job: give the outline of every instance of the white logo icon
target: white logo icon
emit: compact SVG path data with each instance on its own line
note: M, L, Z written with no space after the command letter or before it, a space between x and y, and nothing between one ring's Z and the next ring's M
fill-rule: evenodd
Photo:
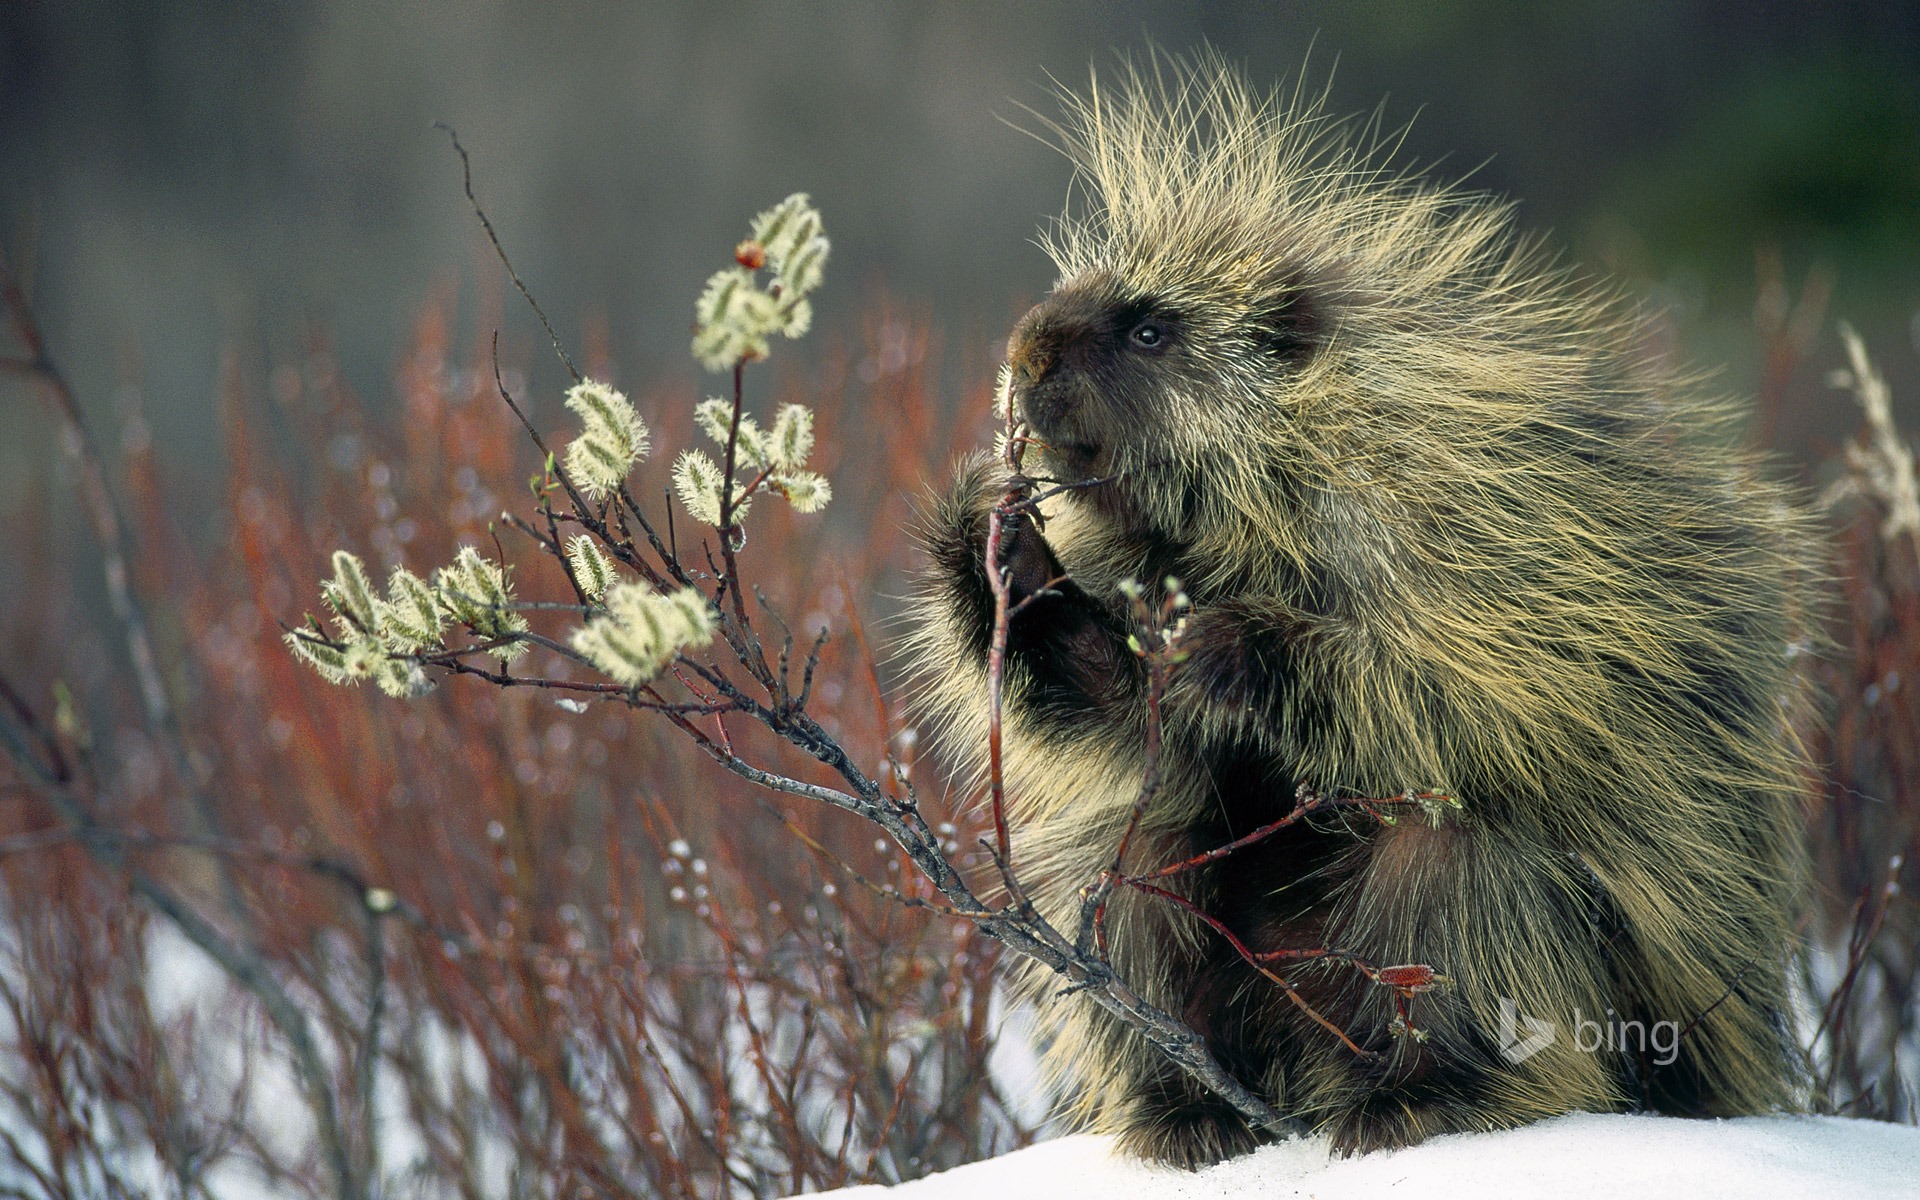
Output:
M1503 997L1500 1001L1499 1041L1502 1055L1511 1063L1517 1065L1554 1042L1556 1034L1554 1023L1521 1014L1511 999ZM1526 1035L1523 1040L1521 1036L1522 1023Z

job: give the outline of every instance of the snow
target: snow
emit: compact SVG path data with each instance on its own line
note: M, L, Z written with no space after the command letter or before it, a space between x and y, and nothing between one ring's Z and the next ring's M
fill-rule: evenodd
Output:
M1058 1200L1097 1196L1114 1200L1360 1200L1385 1196L1550 1198L1554 1200L1618 1200L1671 1197L1681 1200L1751 1200L1755 1197L1789 1197L1799 1200L1920 1200L1920 1128L1827 1117L1780 1116L1698 1121L1653 1116L1576 1113L1506 1132L1444 1136L1412 1148L1351 1159L1330 1158L1323 1138L1297 1138L1191 1175L1118 1159L1109 1139L1085 1134L1056 1140L892 1188L865 1186L824 1194L846 1200Z

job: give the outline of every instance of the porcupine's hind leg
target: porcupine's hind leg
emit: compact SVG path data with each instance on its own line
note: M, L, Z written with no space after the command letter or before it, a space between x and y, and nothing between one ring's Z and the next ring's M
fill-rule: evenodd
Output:
M1786 971L1794 911L1777 883L1794 869L1767 857L1791 846L1787 833L1757 832L1725 819L1714 843L1732 849L1748 838L1743 857L1728 853L1723 862L1747 864L1745 869L1653 871L1609 847L1597 847L1582 856L1608 897L1618 896L1612 967L1621 999L1618 1026L1630 1096L1636 1106L1684 1117L1726 1117L1792 1109L1801 1096L1792 1040ZM1752 813L1756 803L1733 795L1720 800L1727 812ZM1690 816L1695 827L1706 827L1718 814Z
M1135 1031L1122 1030L1131 1043L1127 1051L1142 1058L1140 1075L1118 1114L1118 1141L1128 1154L1151 1161L1192 1171L1250 1152L1271 1138L1254 1130L1231 1104L1189 1077ZM1245 1081L1257 1081L1261 1075L1250 1055L1222 1055L1210 1039L1209 1044L1230 1074Z
M1378 967L1425 963L1448 981L1407 1001L1414 1032L1396 1032L1396 994L1348 962L1330 958L1275 966L1306 1002L1360 1048L1361 1054L1297 1006L1274 1008L1272 1024L1293 1030L1293 1038L1255 1039L1276 1077L1264 1083L1289 1113L1330 1136L1337 1152L1349 1154L1412 1144L1434 1134L1513 1126L1575 1109L1616 1110L1624 1106L1617 1056L1575 1049L1574 1021L1603 1018L1610 1000L1601 918L1593 909L1590 881L1564 853L1539 844L1515 818L1502 818L1499 797L1509 789L1478 779L1461 798L1466 810L1433 823L1415 813L1372 831L1350 830L1345 854L1334 826L1324 834L1336 840L1289 866L1286 838L1307 846L1312 832L1295 828L1226 861L1257 879L1295 881L1288 896L1276 890L1228 900L1215 913L1256 952L1331 948ZM1196 609L1168 703L1170 722L1205 713L1206 760L1218 764L1234 746L1287 746L1301 736L1336 739L1337 715L1317 710L1298 684L1297 648L1320 634L1307 614L1242 602ZM1527 1045L1528 1019L1553 1023L1558 1036L1541 1046ZM1374 780L1371 794L1391 794L1424 779ZM1327 890L1302 896L1298 880L1322 879ZM1283 989L1267 982L1273 1005L1288 1005ZM1503 1016L1519 1040L1502 1047ZM1250 827L1279 813L1244 814ZM1231 789L1236 796L1257 797L1260 789Z
M1333 919L1337 944L1379 965L1420 962L1435 967L1447 983L1408 1002L1414 1033L1394 1033L1395 1002L1392 990L1351 975L1347 1028L1371 1058L1325 1042L1300 1074L1300 1111L1344 1155L1409 1145L1439 1134L1512 1127L1574 1110L1617 1111L1626 1106L1619 1055L1580 1023L1607 1021L1611 1005L1602 934L1584 881L1571 859L1486 823L1433 825L1407 819L1379 833L1366 867Z
M1062 1023L1063 1035L1052 1052L1060 1057L1068 1104L1090 1129L1115 1134L1121 1150L1133 1156L1182 1169L1199 1169L1251 1151L1271 1137L1252 1128L1231 1104L1202 1085L1138 1032L1084 1000L1079 1009ZM1130 927L1118 929L1116 969L1131 985L1199 1033L1222 1068L1270 1104L1283 1102L1285 1087L1275 1068L1286 1057L1271 1039L1282 1028L1266 1005L1277 996L1235 956L1219 954L1225 945L1210 937L1201 943L1179 937L1169 925L1187 918L1161 903L1133 896L1115 898L1135 911L1120 916Z

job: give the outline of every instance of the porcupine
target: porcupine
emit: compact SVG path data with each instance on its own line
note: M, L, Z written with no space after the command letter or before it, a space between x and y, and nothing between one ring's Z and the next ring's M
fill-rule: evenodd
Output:
M1282 977L1365 1052L1345 1047L1190 912L1125 887L1110 901L1110 955L1121 977L1200 1033L1223 1066L1343 1155L1582 1110L1724 1116L1795 1107L1802 1091L1785 1008L1804 869L1798 808L1805 754L1792 732L1807 695L1796 665L1821 572L1800 499L1738 435L1739 408L1645 347L1644 322L1617 289L1583 281L1513 229L1508 205L1389 168L1370 127L1331 119L1321 98L1258 91L1232 66L1158 59L1065 102L1054 131L1085 193L1043 240L1060 277L1009 338L1010 400L1034 440L1026 471L1077 487L1008 522L1002 561L1014 600L1003 695L1013 863L1049 919L1071 931L1081 890L1108 865L1141 788L1147 692L1121 582L1179 579L1193 607L1163 705L1163 779L1129 855L1129 871L1182 861L1284 816L1300 788L1351 799L1432 790L1459 805L1382 820L1357 808L1322 814L1167 883L1258 952L1323 947L1375 964L1431 964L1446 985L1411 1000L1412 1031L1396 1027L1394 994L1345 961L1281 962ZM1265 1137L1117 1020L1031 965L1016 978L1039 1012L1047 1065L1069 1115L1142 1158L1195 1167L1253 1148ZM984 455L964 463L926 516L930 569L912 614L919 700L950 755L983 770L993 609L982 543L1009 469Z

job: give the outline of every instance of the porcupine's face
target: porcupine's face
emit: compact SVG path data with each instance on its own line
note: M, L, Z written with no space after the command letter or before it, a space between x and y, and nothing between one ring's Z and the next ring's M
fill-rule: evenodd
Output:
M1261 303L1237 306L1183 304L1178 297L1143 292L1100 270L1064 281L1019 321L1008 343L1013 395L1040 448L1044 473L1064 484L1109 479L1079 495L1111 517L1178 538L1197 507L1196 489L1219 477L1221 459L1247 455L1252 439L1271 435L1278 401L1314 347L1312 311L1295 288L1278 288Z

